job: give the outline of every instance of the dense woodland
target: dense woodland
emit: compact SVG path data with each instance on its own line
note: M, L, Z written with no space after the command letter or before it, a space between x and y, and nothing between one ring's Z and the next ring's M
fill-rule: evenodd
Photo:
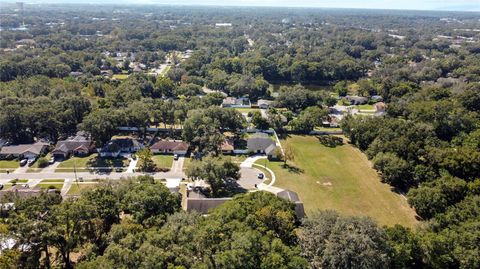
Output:
M339 97L351 94L366 96L381 95L387 106L387 114L381 117L347 116L340 124L348 139L367 155L385 182L406 196L422 221L418 228L380 227L369 218L342 216L330 211L320 212L300 221L296 218L291 204L262 192L239 196L215 210L207 217L180 212L179 198L149 177L106 183L74 200L61 201L61 196L46 194L38 198L15 201L15 211L1 212L0 239L14 237L28 248L2 252L0 263L1 268L47 268L51 267L108 268L480 268L480 35L479 13L349 10L175 7L77 6L26 6L24 20L28 30L17 30L23 23L12 6L4 5L0 22L0 137L14 143L27 143L42 139L54 142L82 130L90 133L99 148L107 142L120 126L138 127L140 131L149 126L181 126L180 136L197 150L215 160L225 130L236 134L247 125L240 112L219 108L225 95L275 101L267 119L256 116L253 124L262 129L273 128L280 134L310 131L319 126ZM175 63L165 76L152 76L130 70L130 60L154 69L168 57ZM129 75L127 79L117 80L103 76L102 71ZM113 53L123 53L132 58L119 65ZM194 51L189 59L176 59L176 52ZM215 27L215 23L231 23L232 27ZM196 171L208 173L200 163ZM203 87L215 92L204 93Z

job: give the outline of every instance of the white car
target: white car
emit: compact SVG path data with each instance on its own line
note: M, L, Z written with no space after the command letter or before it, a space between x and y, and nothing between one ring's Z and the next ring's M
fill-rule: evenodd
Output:
M29 166L33 165L33 163L37 160L34 158L30 159L28 159L27 164Z

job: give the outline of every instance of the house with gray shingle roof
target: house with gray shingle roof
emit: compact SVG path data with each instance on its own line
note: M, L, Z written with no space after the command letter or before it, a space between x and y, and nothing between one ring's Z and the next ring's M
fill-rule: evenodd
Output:
M257 133L250 137L247 141L247 149L252 152L255 153L264 154L268 156L270 158L276 158L276 149L277 147L275 141L274 141L265 133Z

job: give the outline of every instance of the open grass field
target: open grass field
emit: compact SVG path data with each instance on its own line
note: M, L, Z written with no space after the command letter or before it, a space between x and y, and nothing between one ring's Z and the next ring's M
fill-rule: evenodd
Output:
M166 168L170 169L172 167L173 161L173 155L154 155L153 154L152 159L158 168Z
M84 190L93 188L98 185L95 183L73 183L67 193L67 195L78 195Z
M377 220L380 224L389 225L400 224L411 227L417 223L414 210L410 208L406 200L400 195L392 192L389 185L381 183L376 171L372 169L366 156L357 149L348 144L334 148L324 147L315 136L293 136L281 142L284 146L289 145L293 150L295 158L288 168L283 168L283 162L271 162L266 165L276 173L276 181L275 186L297 192L304 204L307 214L316 209L333 209L343 214L350 215L362 215L369 216ZM263 159L258 163L263 165Z
M72 157L69 159L61 162L58 166L55 172L73 172L75 166L78 173L79 172L88 171L87 167L111 167L115 168L120 167L127 167L129 163L129 160L120 158L112 159L106 159L98 157L96 153L86 157Z

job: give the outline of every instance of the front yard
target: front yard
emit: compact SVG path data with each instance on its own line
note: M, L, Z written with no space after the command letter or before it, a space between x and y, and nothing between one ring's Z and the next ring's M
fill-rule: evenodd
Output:
M347 144L333 148L323 146L315 136L292 136L286 140L282 140L282 145L292 147L294 154L294 159L285 169L282 162L268 162L266 166L273 170L276 176L275 186L297 192L305 206L307 215L317 209L333 209L343 214L350 215L362 215L369 216L377 220L380 224L389 225L401 224L412 228L417 223L415 212L408 204L404 197L392 191L389 185L381 183L379 177L364 154L352 146ZM264 165L265 160L259 160L257 164Z
M8 171L12 172L19 167L19 163L18 160L14 159L15 160L0 160L0 173L5 173Z
M158 168L165 169L169 169L172 167L173 161L173 155L154 155L153 154L152 159Z
M62 188L64 184L62 183L42 183L42 182L36 185L42 189L47 190L45 189L50 189L54 188L60 191Z
M61 162L58 166L55 172L73 172L75 167L77 172L86 172L91 170L89 169L104 168L113 168L111 169L119 168L123 168L127 167L129 163L129 159L120 158L110 159L100 158L97 154L93 154L86 157L72 157L69 159Z

